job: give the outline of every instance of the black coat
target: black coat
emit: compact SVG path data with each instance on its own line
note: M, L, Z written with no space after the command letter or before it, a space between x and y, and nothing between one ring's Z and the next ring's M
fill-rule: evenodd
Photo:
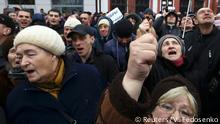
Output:
M110 83L112 80L119 72L117 65L113 58L110 56L105 54L98 49L94 48L93 49L90 56L89 57L86 61L85 64L90 64L95 66L100 73L102 77L105 81L105 82ZM83 63L80 57L76 52L74 55L74 56L77 63Z
M191 50L187 51L187 55L191 62L190 62L193 66L193 70L196 71L196 75L195 75L198 80L200 90L202 105L202 113L204 117L211 117L209 116L215 117L220 115L220 106L219 108L220 101L215 99L220 98L220 51L219 53L220 47L220 30L215 27L214 27L213 31L210 34L206 35L202 35L199 30L195 31L195 35L191 38L194 39L194 42L191 46Z
M48 93L33 85L28 82L24 82L16 87L9 95L7 100L6 111L9 123L12 124L70 124L70 118L76 120L78 124L90 124L94 123L97 111L97 107L100 96L102 92L101 83L104 83L100 79L100 75L95 68L89 65L84 65L80 64L72 63L71 59L64 58L65 71L64 76L59 94L57 99Z
M149 92L151 92L155 85L161 80L169 76L176 75L180 75L186 78L192 82L194 81L192 77L190 75L186 74L191 71L189 65L188 66L188 61L185 57L184 60L184 64L179 67L177 67L170 61L162 57L157 57L157 59L152 68L150 72L148 77L146 78L145 82L151 82L149 83L144 83L144 86L147 87ZM196 85L195 83L194 85Z

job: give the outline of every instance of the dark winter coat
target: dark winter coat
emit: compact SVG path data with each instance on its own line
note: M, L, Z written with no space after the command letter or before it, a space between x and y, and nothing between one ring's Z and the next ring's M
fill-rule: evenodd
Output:
M95 66L102 76L105 82L107 83L111 83L112 79L116 76L119 71L117 65L114 60L111 56L107 55L95 48L93 48L93 49L90 56L89 57L86 61L85 64L90 64ZM76 52L74 55L75 58L77 63L83 63L80 57ZM106 84L104 87L107 86Z
M97 25L96 25L98 33L97 41L100 46L100 49L103 50L104 46L105 43L113 38L112 33L114 30L114 28L113 23L111 19L105 16L101 16L97 22ZM107 36L105 37L100 36L100 34L98 24L102 19L107 19L109 22L110 26L109 27L109 31Z
M94 123L96 115L97 110L97 106L102 90L100 86L101 81L99 77L99 74L95 68L88 65L77 64L73 64L71 59L64 58L65 69L64 78L62 82L62 86L58 95L57 99L48 93L34 86L27 82L22 83L13 90L8 97L7 102L6 110L8 119L11 124L69 124L75 122L78 124L90 124Z
M192 74L191 73L192 69L191 71L190 65L188 65L188 61L187 58L184 58L184 64L179 67L177 67L170 61L162 57L157 57L157 59L155 63L153 65L148 77L147 77L145 82L149 82L143 85L146 87L147 87L149 92L153 91L152 90L158 82L167 77L175 75L180 75L191 81L195 86L197 86L197 82L194 81L193 75L189 75L188 73Z
M210 34L206 35L202 35L199 30L197 30L192 38L194 41L192 45L190 46L191 48L187 53L187 57L191 59L190 60L193 65L193 70L197 71L197 75L196 75L199 82L201 98L202 102L202 113L204 117L210 117L210 116L214 117L218 116L219 118L220 110L219 104L220 104L219 100L216 100L216 98L220 98L220 51L219 53L220 45L220 41L219 43L220 37L220 30L215 27L214 27L213 31Z
M104 52L109 55L113 57L117 64L120 72L125 71L127 67L127 65L129 54L129 44L131 43L125 44L120 44L117 39L115 35L113 35L113 39L109 41L106 44L105 42L104 48ZM136 36L132 35L132 41L136 38L134 37Z
M161 17L160 17L154 21L153 26L156 32L156 35L157 33L159 39L163 36L167 34L173 34L173 35L181 37L181 31L177 25L172 26L166 25L168 24L163 24L164 18L162 15Z

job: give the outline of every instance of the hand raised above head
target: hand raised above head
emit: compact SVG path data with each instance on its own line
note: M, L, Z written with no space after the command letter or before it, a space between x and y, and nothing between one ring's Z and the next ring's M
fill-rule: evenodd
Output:
M152 64L155 62L157 54L157 41L155 37L152 34L148 33L147 33L137 39L130 44L130 53L128 63L128 67L124 78L122 83L124 88L132 98L136 99L139 95L138 91L140 91L142 86L145 79L149 73L151 69Z

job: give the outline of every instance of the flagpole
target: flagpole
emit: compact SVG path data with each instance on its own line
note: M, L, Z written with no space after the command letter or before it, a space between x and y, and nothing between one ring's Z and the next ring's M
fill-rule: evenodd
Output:
M189 0L188 5L186 16L186 20L189 14L190 7L192 3L192 0ZM187 19L184 24L184 28L182 36L182 39L184 39L185 35L186 25Z

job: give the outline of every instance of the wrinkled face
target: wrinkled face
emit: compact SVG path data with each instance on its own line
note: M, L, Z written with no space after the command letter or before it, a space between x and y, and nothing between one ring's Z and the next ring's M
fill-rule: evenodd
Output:
M19 27L24 28L28 27L31 23L32 22L31 15L29 12L24 11L20 11L18 12L17 21L19 25Z
M72 30L72 28L67 26L65 27L64 28L64 36L66 40L70 41L72 39L67 38L67 36Z
M168 38L163 42L161 50L162 52L162 57L163 57L171 61L174 61L178 59L182 56L181 46L177 40L173 38Z
M90 17L88 14L84 13L83 12L80 16L80 21L81 19L82 24L90 26L88 25L90 25L90 20L91 22Z
M213 24L214 22L214 16L213 11L209 8L202 8L198 10L197 13L196 17L198 22L198 24Z
M58 12L56 12L50 11L47 17L48 17L48 22L52 25L59 25L61 18Z
M192 119L194 115L191 104L186 96L177 96L177 97L169 101L162 103L158 104L155 108L152 113L154 119L160 120L162 122L157 122L154 124L172 124L176 123L185 124L193 124L193 122L189 120Z
M52 80L52 79L54 76L55 69L57 65L56 61L57 57L48 52L36 46L29 44L21 44L17 46L16 50L17 56L20 60L20 65L26 74L27 77L30 82L41 83L48 82L46 81Z
M87 58L90 54L91 53L92 45L94 41L94 37L89 35L90 34L85 35L85 36L77 34L75 34L72 38L72 45L75 49L79 55L79 56L83 58Z
M185 24L186 24L186 28L192 28L193 26L193 22L191 17L183 17L181 21L181 26L183 29Z
M172 14L170 14L167 18L167 23L170 24L175 24L176 20L176 17Z
M101 24L99 27L99 32L102 37L104 37L108 36L109 28L109 26L105 24Z

